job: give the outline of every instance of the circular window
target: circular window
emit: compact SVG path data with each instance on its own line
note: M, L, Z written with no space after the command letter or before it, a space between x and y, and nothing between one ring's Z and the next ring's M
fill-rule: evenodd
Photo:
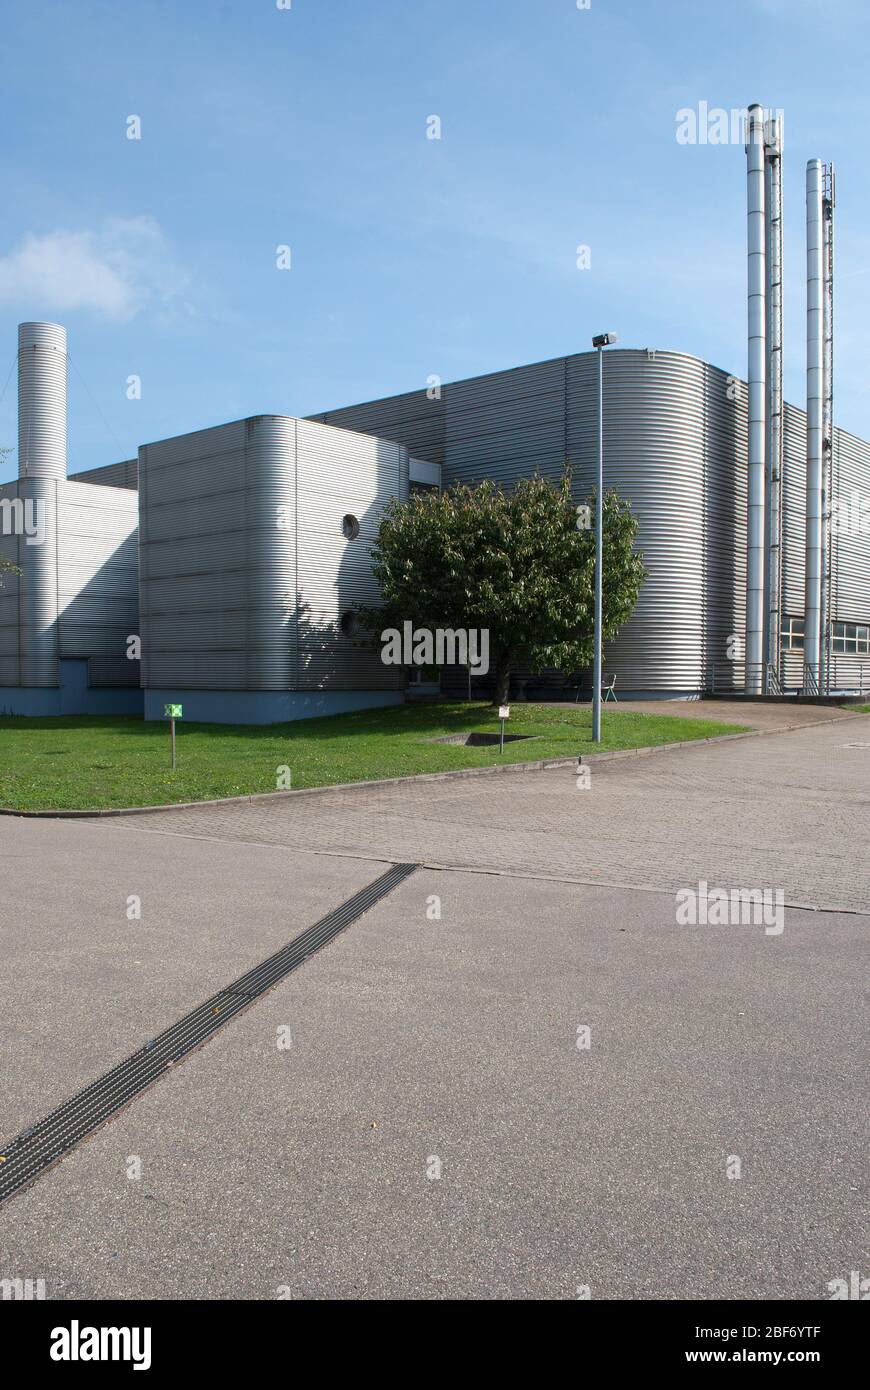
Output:
M342 531L345 537L349 540L355 540L359 534L360 526L357 517L352 514L347 514L343 517L342 524Z
M351 637L355 634L357 626L357 621L356 614L352 611L347 611L342 616L340 620L340 627L343 634L347 637Z

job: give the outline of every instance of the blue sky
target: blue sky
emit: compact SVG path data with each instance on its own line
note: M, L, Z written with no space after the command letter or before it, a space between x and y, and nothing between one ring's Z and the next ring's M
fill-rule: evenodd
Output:
M283 10L272 0L62 0L1 0L3 43L0 256L0 389L14 360L18 320L52 317L70 330L70 471L133 456L139 443L254 413L302 414L419 387L434 373L447 380L586 349L593 331L616 330L623 346L680 348L741 374L745 371L745 185L743 145L680 145L675 134L680 108L739 108L754 100L785 111L786 395L803 401L804 167L809 156L835 161L838 177L836 418L845 427L870 438L870 267L867 78L870 9L863 0L592 0L588 11L569 0L298 0ZM16 445L15 372L0 405L0 445ZM292 270L275 268L280 245L291 247ZM591 267L577 270L576 246L591 247ZM127 400L127 378L141 377L142 399ZM442 139L426 139L430 115L441 117ZM126 136L130 115L141 117L141 141ZM0 478L15 476L14 454Z

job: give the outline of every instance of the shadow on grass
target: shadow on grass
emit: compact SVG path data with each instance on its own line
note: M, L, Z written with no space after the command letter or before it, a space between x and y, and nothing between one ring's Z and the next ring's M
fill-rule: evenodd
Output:
M305 719L269 724L231 724L178 720L176 726L179 738L186 734L205 733L216 739L243 739L253 743L281 738L344 738L355 733L390 736L416 732L466 732L470 725L487 724L498 725L497 713L487 701L468 704L412 704L310 717ZM117 733L165 739L168 735L169 720L146 721L140 716L77 715L40 717L8 716L0 718L0 730L110 730ZM574 726L582 728L582 721L562 720ZM528 711L538 707L524 706Z

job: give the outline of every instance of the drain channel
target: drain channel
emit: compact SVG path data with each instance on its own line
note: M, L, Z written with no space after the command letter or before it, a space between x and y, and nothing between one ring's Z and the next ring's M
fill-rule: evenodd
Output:
M417 870L417 864L396 864L271 956L205 1002L27 1130L23 1131L0 1154L0 1202L13 1195L105 1122L169 1068L193 1051L237 1014L312 956Z

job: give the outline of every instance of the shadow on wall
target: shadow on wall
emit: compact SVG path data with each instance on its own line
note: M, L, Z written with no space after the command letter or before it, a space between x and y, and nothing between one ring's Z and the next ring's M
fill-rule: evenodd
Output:
M94 575L65 602L58 615L58 648L60 661L87 661L90 688L140 688L140 660L129 658L130 638L139 636L138 574L138 538L135 532L122 542ZM64 599L59 577L59 603Z
M377 462L378 481L376 498L364 506L351 485L346 499L334 497L318 504L315 530L297 537L297 572L296 605L290 628L295 650L295 688L300 691L337 691L403 692L406 681L404 669L382 663L380 642L367 640L352 620L355 606L378 607L381 594L372 571L371 552L388 497L401 495L402 483L397 468L395 446L379 444Z
M747 406L743 384L717 368L705 363L702 400L703 452L701 475L701 510L704 544L700 555L702 600L700 643L701 653L701 677L708 688L715 667L716 685L737 684L744 668L729 655L729 640L744 633L745 622L747 438Z
M82 565L90 565L86 534L80 538L85 544L85 555L77 558L61 553L56 616L40 630L51 639L50 645L57 653L57 685L21 686L19 626L29 584L36 582L37 568L27 564L31 550L22 544L18 553L19 575L5 574L0 597L15 616L14 623L4 623L5 649L11 634L15 651L6 650L3 660L8 678L0 683L0 704L5 712L24 715L141 713L140 661L127 659L128 638L139 633L137 536L135 531L126 537L78 590L70 595L69 590Z

